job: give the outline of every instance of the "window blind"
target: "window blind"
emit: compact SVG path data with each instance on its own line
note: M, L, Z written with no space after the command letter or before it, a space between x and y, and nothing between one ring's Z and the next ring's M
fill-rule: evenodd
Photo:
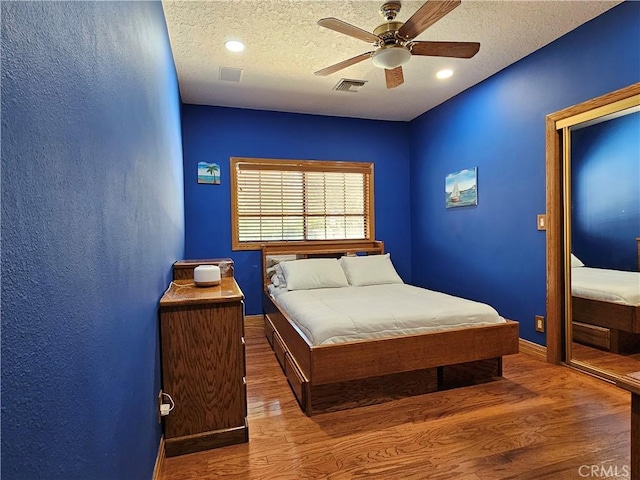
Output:
M232 158L232 217L234 232L233 249L255 249L265 242L280 241L354 240L371 239L373 227L372 216L373 207L372 186L373 163L366 163Z

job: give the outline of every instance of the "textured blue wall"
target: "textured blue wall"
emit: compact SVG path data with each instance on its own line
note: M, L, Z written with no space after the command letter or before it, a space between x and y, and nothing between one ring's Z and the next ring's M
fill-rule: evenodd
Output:
M625 2L413 121L411 163L412 259L413 281L419 285L486 302L492 305L505 317L520 321L520 337L544 345L545 336L534 331L534 314L545 314L546 293L545 250L545 233L536 230L536 214L545 212L545 116L549 113L640 81L640 2ZM474 166L478 167L478 206L444 209L444 178L448 173Z
M176 76L161 4L157 2L2 2L2 477L9 479L151 479L161 432L156 416L157 394L160 387L157 303L169 280L171 263L184 254L184 212L179 100Z
M637 271L638 258L636 237L640 237L640 112L631 114L574 131L571 138L572 190L572 243L574 252L587 266L633 271Z
M389 122L189 105L183 105L183 118L186 246L186 256L190 258L229 257L234 260L236 277L245 295L248 315L262 313L261 300L262 284L260 251L231 251L230 189L229 160L231 156L319 160L367 161L374 162L375 183L376 238L383 240L400 275L407 281L411 280L409 189L409 147L408 124ZM197 165L199 161L218 163L221 168L221 185L197 184Z

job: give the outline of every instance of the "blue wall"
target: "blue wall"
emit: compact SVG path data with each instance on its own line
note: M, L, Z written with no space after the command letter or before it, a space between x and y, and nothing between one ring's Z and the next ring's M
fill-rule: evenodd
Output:
M160 388L157 303L169 281L171 263L184 255L184 212L179 100L176 76L161 4L155 2L2 2L2 454L2 479L151 479L161 432L157 419L157 393Z
M572 250L587 266L632 271L637 271L638 258L636 237L640 237L640 112L631 114L574 131L571 138L572 190Z
M229 158L233 156L250 157L319 160L367 161L374 162L375 183L376 238L383 240L400 275L407 281L411 279L409 189L409 124L400 123L248 110L229 108L183 105L186 254L187 258L231 257L234 261L236 278L245 295L248 315L262 313L261 300L262 284L260 251L231 251L230 191ZM221 168L221 185L197 184L197 165L199 161L218 163Z
M640 81L640 2L626 2L595 19L416 119L412 123L411 192L412 226L412 269L414 282L423 286L486 302L492 305L505 317L520 321L520 337L544 345L545 335L534 331L534 314L544 315L546 298L545 233L536 230L536 215L545 212L545 115ZM478 206L444 209L444 178L448 173L478 166Z
M258 252L232 252L230 244L229 156L370 161L375 162L376 237L384 240L403 279L426 286L489 302L507 317L520 320L523 337L543 344L544 337L533 332L533 314L545 312L544 234L535 230L535 215L544 211L544 116L549 113L640 80L639 2L627 2L408 124L198 106L184 106L184 179L182 159L177 82L161 5L157 2L2 2L2 459L3 478L102 479L150 478L161 432L156 420L156 397L159 386L157 303L169 280L171 263L178 258L228 256L235 259L239 281L248 297L248 314L260 312L260 261ZM446 210L444 206L444 175L471 166L478 166L479 206ZM196 184L196 164L202 160L222 165L221 186Z

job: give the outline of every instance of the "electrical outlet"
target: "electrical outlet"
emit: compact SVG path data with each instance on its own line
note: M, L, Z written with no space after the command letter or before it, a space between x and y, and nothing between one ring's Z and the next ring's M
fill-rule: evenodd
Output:
M536 315L535 318L535 330L538 332L544 333L545 331L545 318L542 316Z
M158 404L157 408L158 416L158 423L161 423L161 417L162 419L161 412L161 407L162 403L163 393L162 388L159 392L158 397Z

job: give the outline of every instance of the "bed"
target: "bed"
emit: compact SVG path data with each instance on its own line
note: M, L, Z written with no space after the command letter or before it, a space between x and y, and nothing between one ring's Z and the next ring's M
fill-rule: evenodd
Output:
M502 375L502 356L519 352L518 323L502 318L489 306L469 301L462 307L476 324L468 325L448 309L454 297L403 284L384 251L383 241L316 243L279 243L262 246L265 334L302 410L308 415L378 403L409 396L488 381ZM425 305L421 302L438 303L439 307L425 316L426 326L408 304ZM320 283L301 266L313 264L331 267ZM312 315L307 322L320 326L314 330L298 318L301 312ZM409 292L400 303L394 296L403 290ZM441 326L433 321L438 315L445 319ZM302 303L296 303L295 297L303 297ZM342 276L334 269L340 264Z
M573 338L580 343L594 346L617 353L640 353L640 272L632 272L588 267L572 254L571 282L572 288L572 304Z

